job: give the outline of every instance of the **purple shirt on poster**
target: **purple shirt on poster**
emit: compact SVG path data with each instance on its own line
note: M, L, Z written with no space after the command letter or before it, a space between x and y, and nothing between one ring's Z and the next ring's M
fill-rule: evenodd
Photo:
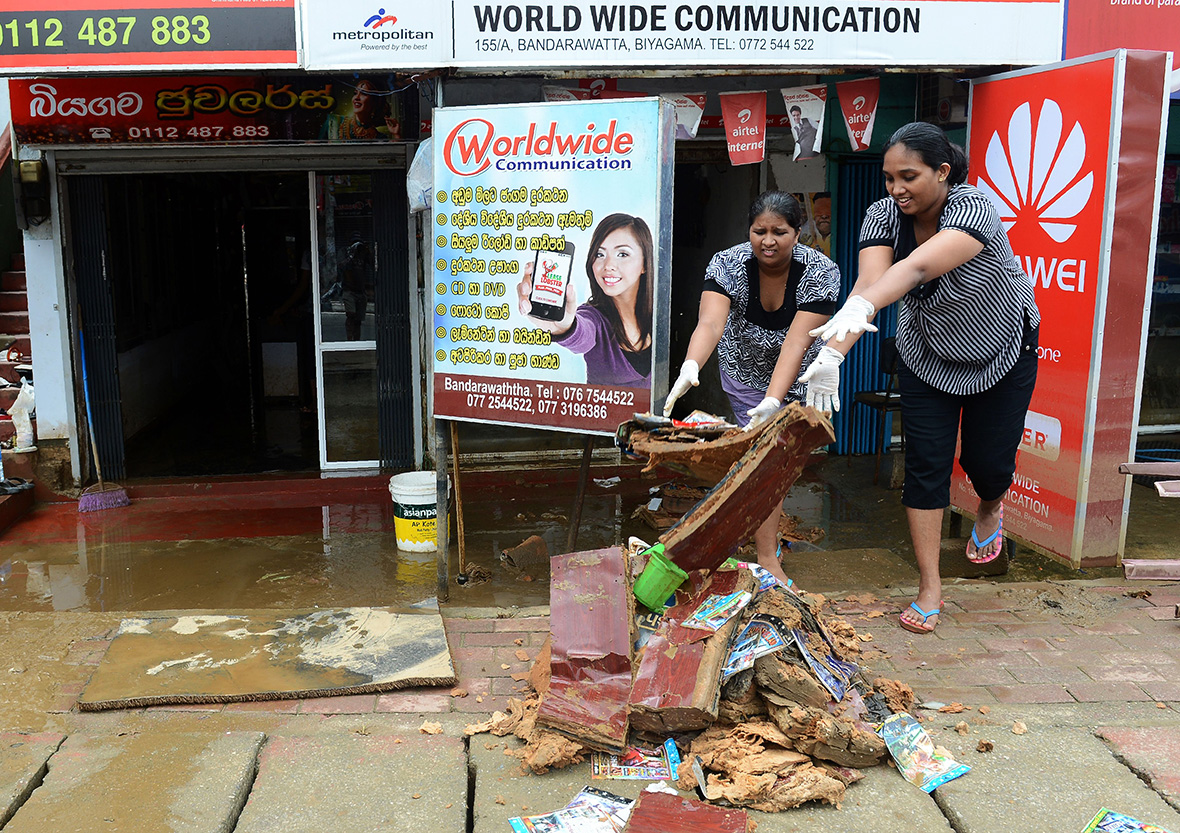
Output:
M642 374L634 368L617 342L606 318L601 311L587 303L578 306L573 327L560 337L554 337L553 342L572 352L584 356L588 384L650 388L651 379L650 368L650 351L647 358L648 373Z

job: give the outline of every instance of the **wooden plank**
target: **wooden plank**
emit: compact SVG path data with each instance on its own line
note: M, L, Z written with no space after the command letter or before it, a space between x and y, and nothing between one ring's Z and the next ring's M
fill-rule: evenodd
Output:
M617 752L624 750L628 726L627 704L632 680L631 650L634 603L628 580L626 557L620 547L558 555L551 558L551 671L549 688L538 709L537 724L554 729L591 748Z
M767 518L774 506L780 505L807 462L813 450L835 440L830 422L812 408L791 403L772 418L751 448L744 454L706 498L659 539L664 544L667 557L688 573L699 569L714 570L735 553Z
M665 613L664 620L645 646L630 696L631 721L632 729L661 737L671 734L704 729L717 719L721 685L720 674L741 615L735 616L714 634L679 625L711 594L723 595L744 590L753 593L757 588L757 582L749 571L742 569L714 573L677 594L677 604Z
M746 811L738 809L727 809L711 805L704 802L661 792L643 792L635 802L623 833L723 833L746 833L748 820Z

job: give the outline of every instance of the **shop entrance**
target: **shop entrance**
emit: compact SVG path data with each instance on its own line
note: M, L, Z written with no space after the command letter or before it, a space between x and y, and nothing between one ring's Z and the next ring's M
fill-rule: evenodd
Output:
M391 173L314 174L305 170L273 173L229 172L122 174L71 178L69 189L72 261L80 347L84 350L95 442L107 478L182 477L304 471L359 466L408 466L413 446L410 337L404 322L408 305L404 232L390 208L398 191L390 186L387 199L374 198L375 181ZM385 345L400 366L387 372L403 384L382 384L380 336L383 321L402 320ZM383 407L377 390L391 391Z

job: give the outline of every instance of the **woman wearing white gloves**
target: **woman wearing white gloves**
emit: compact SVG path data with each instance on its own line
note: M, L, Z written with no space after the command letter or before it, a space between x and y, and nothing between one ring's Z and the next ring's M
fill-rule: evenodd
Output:
M824 324L835 309L840 286L839 268L827 256L797 242L804 218L800 203L788 193L769 190L758 197L749 210L749 241L715 254L706 270L698 321L677 379L664 403L663 414L668 417L680 396L699 383L699 369L717 347L723 388L739 422L752 429L768 420L786 400L802 401L806 392L799 375L822 351L822 343L808 332ZM779 557L777 531L781 510L779 506L754 534L759 563L786 584ZM823 410L838 409L838 377L820 374L806 389L807 402Z
M980 499L966 557L980 564L996 559L1002 549L1002 501L1014 474L1016 454L1036 378L1039 316L1032 285L1014 255L997 211L985 193L965 183L967 160L962 150L949 142L942 130L928 123L911 123L897 130L886 145L883 168L888 196L869 207L860 234L859 277L851 295L828 324L811 332L830 341L832 351L846 354L861 333L877 329L870 323L876 311L902 298L897 334L902 415L908 440L903 495L920 577L918 599L900 615L901 627L917 633L933 632L941 606L940 549L943 512L947 505L957 439L961 439L960 462Z

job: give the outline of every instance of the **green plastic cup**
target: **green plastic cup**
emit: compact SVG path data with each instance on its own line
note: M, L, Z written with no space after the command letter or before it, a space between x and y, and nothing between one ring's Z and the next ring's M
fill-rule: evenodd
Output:
M649 558L644 570L634 584L633 591L636 597L641 603L654 612L662 612L667 598L688 578L688 574L673 563L664 554L664 545L660 543L652 547L645 553Z

